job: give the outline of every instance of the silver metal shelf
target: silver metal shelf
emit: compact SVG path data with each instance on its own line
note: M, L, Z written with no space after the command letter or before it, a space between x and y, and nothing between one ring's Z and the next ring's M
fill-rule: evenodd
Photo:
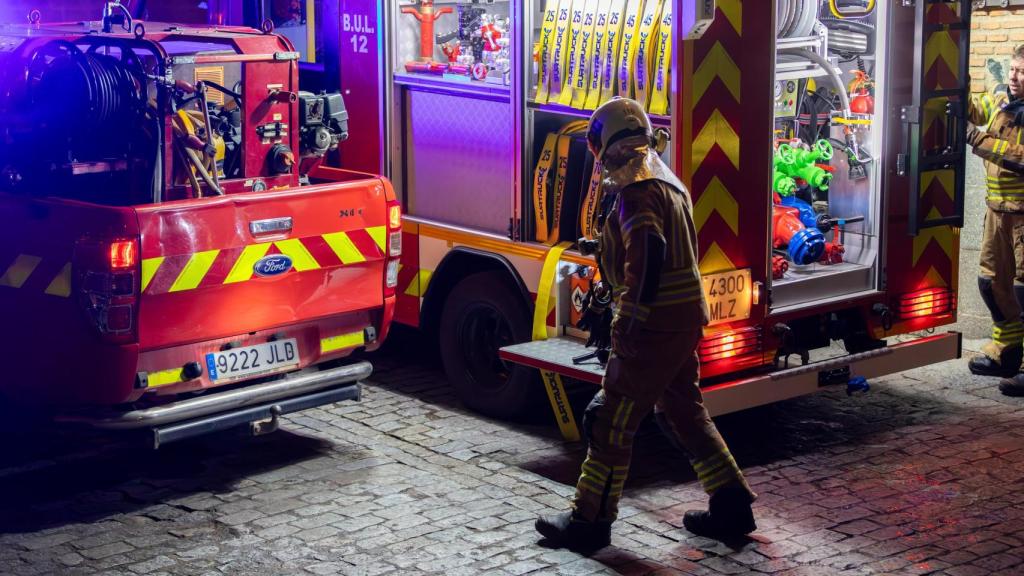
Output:
M532 100L527 103L527 107L536 111L573 117L588 118L592 115L593 110L583 110L558 104L540 104ZM651 123L656 126L667 127L671 126L671 116L656 115L650 114Z
M510 101L510 87L502 85L473 81L461 82L463 81L450 80L437 76L403 73L397 73L393 75L395 85L455 95L486 98L492 100Z

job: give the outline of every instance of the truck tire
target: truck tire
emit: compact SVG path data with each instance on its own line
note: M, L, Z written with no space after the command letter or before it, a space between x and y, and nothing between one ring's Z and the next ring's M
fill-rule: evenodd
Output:
M507 345L528 341L531 337L530 310L508 284L508 277L505 273L492 271L473 274L460 281L452 290L445 302L439 326L439 336L441 356L447 377L466 406L485 415L506 419L517 419L526 416L539 399L542 392L537 371L520 365L503 362L498 356L498 350Z

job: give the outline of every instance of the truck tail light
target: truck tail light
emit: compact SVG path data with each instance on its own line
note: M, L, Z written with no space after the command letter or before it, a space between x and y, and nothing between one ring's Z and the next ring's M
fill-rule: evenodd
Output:
M402 212L400 203L394 200L388 202L387 209L388 214L387 233L386 271L384 285L385 296L395 296L398 280L399 258L402 253Z
M136 252L138 243L134 240L118 240L110 243L109 252L109 262L111 270L126 270L134 267L137 260Z
M75 295L86 317L104 341L115 343L127 343L135 341L137 335L136 326L139 278L139 238L119 238L100 240L89 238L81 240L76 244L73 263Z
M759 363L763 345L760 327L750 327L736 330L729 330L709 335L702 340L698 348L698 355L702 363L707 363L731 359L735 359L739 363L739 358L755 354Z
M899 301L898 314L901 319L910 319L950 314L957 306L955 293L947 288L930 288L902 295Z

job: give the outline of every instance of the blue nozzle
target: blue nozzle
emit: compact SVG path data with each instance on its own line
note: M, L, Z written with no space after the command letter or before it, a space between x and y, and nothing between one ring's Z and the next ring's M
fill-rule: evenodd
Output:
M822 256L826 247L826 241L824 236L820 231L815 228L806 228L793 235L788 244L788 252L791 260L798 265L807 265L818 261Z

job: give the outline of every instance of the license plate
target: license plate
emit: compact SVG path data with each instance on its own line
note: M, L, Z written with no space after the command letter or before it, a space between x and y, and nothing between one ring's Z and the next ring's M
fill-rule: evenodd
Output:
M297 366L299 361L296 339L292 338L206 354L206 363L210 380L230 380L255 375L275 372Z
M743 320L750 317L752 297L752 284L750 268L703 276L703 286L708 307L711 325Z

